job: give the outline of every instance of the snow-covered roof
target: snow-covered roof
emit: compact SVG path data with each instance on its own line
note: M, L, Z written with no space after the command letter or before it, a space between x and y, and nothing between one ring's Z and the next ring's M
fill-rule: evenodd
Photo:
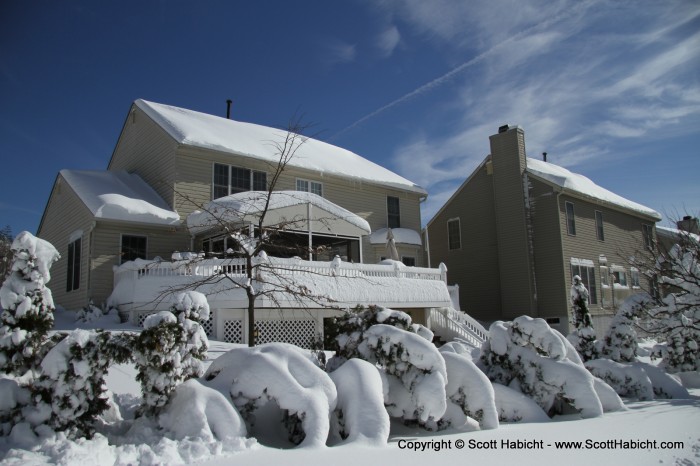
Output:
M208 203L203 211L197 210L187 217L188 229L195 234L207 230L224 222L235 222L257 221L257 217L263 212L268 195L267 191L247 191L216 199ZM360 230L364 234L371 234L371 229L367 221L355 214L313 193L300 191L274 191L271 195L267 213L291 207L309 204L328 213L330 217L322 217L319 222L327 223L339 220L344 220ZM304 209L302 216L306 218Z
M138 175L128 173L124 171L103 171L69 170L63 169L60 174L92 213L95 218L161 225L174 225L179 224L180 218L178 213L170 209L163 199L142 179Z
M392 231L395 243L399 244L422 245L421 236L417 231L405 228L393 228ZM385 244L387 241L388 228L382 228L373 232L370 236L369 240L371 244Z
M274 143L284 141L286 131L249 123L241 122L181 108L145 101L140 99L135 101L136 105L158 124L180 144L215 150L275 162L280 158ZM299 149L288 165L327 174L385 185L422 194L428 194L425 189L389 170L352 152L315 139L309 138Z
M700 235L695 234L682 230L674 228L661 226L657 225L656 228L657 234L668 238L676 241L680 238L686 236L697 242L700 242Z
M572 172L567 169L554 164L531 158L527 158L527 172L546 180L569 191L633 211L661 220L660 214L652 209L627 199L597 185L587 177Z

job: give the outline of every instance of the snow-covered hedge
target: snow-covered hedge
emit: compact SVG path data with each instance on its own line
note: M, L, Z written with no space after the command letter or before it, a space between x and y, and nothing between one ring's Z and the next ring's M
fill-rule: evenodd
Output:
M652 297L645 293L638 293L630 296L622 302L607 331L604 338L600 344L599 353L600 357L606 358L619 362L630 362L635 361L638 353L638 339L635 327L639 317L643 310L651 305Z
M494 429L498 427L498 412L496 406L493 386L486 376L468 357L452 352L450 347L448 350L440 352L445 361L448 379L446 390L448 405L446 412L441 421L445 424L454 427L459 427L466 424L468 416L478 421L480 426L484 429Z
M272 400L282 409L286 411L290 433L290 440L302 446L324 446L329 433L331 412L336 409L337 393L334 383L326 373L314 364L308 356L300 348L284 343L269 343L250 348L236 348L216 359L209 368L204 377L208 385L232 399L235 405L248 423L254 424L255 411Z
M346 443L355 442L364 443L377 446L386 445L389 436L390 428L389 416L384 407L384 397L382 379L379 372L375 366L361 359L351 359L329 375L336 387L337 393L337 405L331 423L332 433Z
M16 236L11 247L14 254L11 272L0 289L0 304L2 308L0 319L0 370L20 377L31 370L37 372L43 356L49 349L48 331L53 327L53 314L54 304L50 290L45 286L50 280L50 267L60 256L56 249L48 242L36 237L25 231Z
M134 343L133 358L138 370L137 380L141 381L143 396L142 412L149 414L158 414L169 400L172 392L179 383L194 377L200 377L203 373L202 361L206 356L208 345L206 334L198 321L208 319L209 307L205 296L199 292L190 291L176 295L172 311L162 311L148 316L144 321L144 329L139 335Z
M483 344L481 360L487 375L492 381L517 389L531 398L549 415L560 413L572 408L580 413L584 417L593 417L602 415L603 407L596 391L594 377L578 362L567 358L569 351L563 337L551 329L543 319L535 319L522 315L511 322L498 321L491 325L489 332L489 339Z
M438 421L444 414L447 406L445 389L447 381L445 362L436 347L424 337L429 335L425 332L417 332L421 327L413 324L409 315L403 312L379 307L371 307L367 309L359 309L337 320L339 332L337 337L338 349L335 356L329 362L328 366L331 371L351 358L360 358L377 365L382 369L387 389L386 394L385 405L390 415L427 426L436 427Z

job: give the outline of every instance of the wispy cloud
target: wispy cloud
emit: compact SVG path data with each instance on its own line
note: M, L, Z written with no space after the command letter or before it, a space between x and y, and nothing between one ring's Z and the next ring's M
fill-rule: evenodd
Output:
M594 0L583 2L564 0L554 3L496 1L484 6L476 2L429 2L389 0L382 3L417 33L438 43L448 59L470 50L472 57L444 74L356 120L335 136L350 131L392 108L449 84L452 101L431 104L430 112L434 120L444 116L445 126L438 137L423 131L396 149L392 165L400 173L427 188L431 194L422 215L427 221L489 151L488 138L501 123L520 124L525 126L528 150L532 154L548 151L552 161L568 167L588 167L608 163L612 152L618 158L631 157L614 149L628 140L650 141L667 137L669 133L686 134L697 130L700 119L700 93L697 72L700 61L700 5L679 1L666 3L646 2L642 5Z
M401 37L400 33L396 26L392 25L379 34L376 44L377 47L383 57L387 57L391 56L396 48L399 44Z
M357 55L357 50L356 45L343 42L336 40L332 40L325 44L326 52L326 59L327 63L332 65L337 64L348 63L354 61Z

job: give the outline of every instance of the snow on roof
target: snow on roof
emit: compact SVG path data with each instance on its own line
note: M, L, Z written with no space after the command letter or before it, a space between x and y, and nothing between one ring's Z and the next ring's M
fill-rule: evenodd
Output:
M197 210L187 217L188 229L194 233L203 231L222 222L244 222L246 217L259 215L264 210L268 192L264 191L247 191L216 199L208 203L203 211ZM311 204L330 213L336 219L342 219L362 230L367 234L371 234L371 229L367 221L353 213L313 193L300 191L275 191L271 194L268 211L304 204Z
M134 103L172 136L178 143L251 157L267 161L278 162L279 154L275 147L275 142L285 141L286 131L249 123L241 122L172 106L149 102L139 99ZM352 152L309 137L295 154L288 165L351 179L356 179L390 186L427 195L427 190L387 169Z
M420 234L414 230L405 228L395 228L391 229L394 236L395 243L400 244L408 244L421 246L422 243ZM369 240L371 244L385 244L387 241L388 228L382 228L373 232L370 236Z
M60 170L61 175L96 218L162 225L174 225L179 224L180 218L178 213L170 209L163 199L146 183L138 175L128 173L124 171L103 171L69 170Z
M657 225L656 228L657 234L667 237L674 240L677 240L687 235L687 237L692 239L697 242L700 242L700 235L699 235L682 230L674 228L661 226Z
M661 220L660 214L653 210L647 207L629 200L597 185L588 178L582 175L574 173L560 166L528 157L527 160L527 171L532 174L542 178L570 191L574 192L630 210Z

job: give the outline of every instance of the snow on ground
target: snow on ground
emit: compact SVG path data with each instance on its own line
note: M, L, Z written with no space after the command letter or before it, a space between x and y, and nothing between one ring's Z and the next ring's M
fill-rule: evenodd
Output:
M392 422L388 444L383 447L361 442L331 447L291 449L291 444L270 439L235 439L224 441L164 438L157 434L157 425L140 425L127 432L106 431L111 438L119 441L119 445L109 445L104 435L89 441L70 442L59 436L46 440L32 451L21 450L20 443L5 437L0 438L0 464L49 464L54 463L74 465L119 464L202 464L208 466L236 464L277 465L297 465L332 464L337 465L382 464L423 465L427 462L446 464L507 464L530 465L563 464L571 465L612 464L656 465L663 464L689 465L700 464L700 390L691 388L689 398L680 399L626 402L627 410L607 413L597 418L583 419L578 415L557 416L549 422L501 423L497 429L465 432L449 430L436 433ZM135 380L136 371L133 365L119 365L111 368L106 381L121 408L122 417L131 417L140 399L140 386ZM103 327L113 330L136 330L128 325L115 323L109 315L86 323L74 323L74 313L59 310L56 314L56 330ZM211 341L206 367L224 353L239 345ZM279 411L271 410L270 418L279 418ZM668 448L663 442L682 442Z

